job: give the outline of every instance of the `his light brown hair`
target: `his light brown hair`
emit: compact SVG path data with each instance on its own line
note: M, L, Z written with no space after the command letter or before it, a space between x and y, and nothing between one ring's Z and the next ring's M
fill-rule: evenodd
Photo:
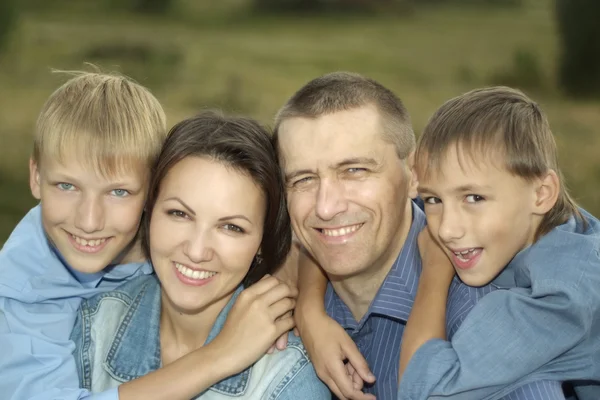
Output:
M546 116L537 103L518 90L507 87L492 87L473 90L449 100L436 111L426 126L418 142L415 157L418 177L424 177L431 173L453 173L449 171L441 171L441 166L449 148L454 145L462 156L477 162L493 162L501 158L506 169L513 175L529 180L543 177L549 170L553 170L559 177L559 194L556 202L549 212L545 214L535 235L536 240L573 216L584 220L576 204L568 192L558 165L557 147Z
M167 133L165 116L162 106L147 88L122 75L96 72L74 71L53 71L73 76L53 93L44 105L38 117L35 130L32 160L42 169L43 159L51 159L62 162L68 159L78 162L85 167L91 168L104 176L112 176L129 168L138 167L140 162L149 169L159 153Z
M393 92L374 80L355 73L345 72L334 72L322 76L310 81L295 93L278 112L276 116L273 137L276 150L278 146L278 131L283 121L293 118L317 118L321 116L371 105L377 109L381 119L383 138L395 145L399 158L404 160L415 148L415 138L408 112L402 102Z

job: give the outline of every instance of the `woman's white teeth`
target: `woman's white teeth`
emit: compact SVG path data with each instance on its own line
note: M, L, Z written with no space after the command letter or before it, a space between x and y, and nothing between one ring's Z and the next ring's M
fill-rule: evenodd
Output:
M87 240L74 235L70 235L73 237L77 244L85 246L94 247L98 246L106 241L106 238L100 239L95 239Z
M340 236L348 234L354 232L358 229L359 229L362 224L358 224L356 225L350 226L337 229L322 229L322 233L327 236Z
M179 263L175 263L175 266L180 273L185 276L192 279L199 279L197 280L207 279L217 274L215 273L217 272L205 271L200 271L191 269Z

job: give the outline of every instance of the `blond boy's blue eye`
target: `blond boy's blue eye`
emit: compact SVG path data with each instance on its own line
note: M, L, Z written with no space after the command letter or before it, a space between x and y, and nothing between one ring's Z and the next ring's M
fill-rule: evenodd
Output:
M482 196L474 194L473 194L465 196L465 201L466 199L467 203L476 203L484 200L484 198Z
M58 183L57 186L58 188L64 191L70 191L75 190L75 186L73 184L61 182L62 183Z
M127 190L123 189L115 189L111 191L112 194L117 197L125 197L129 195L130 194Z
M424 198L424 202L427 204L437 204L441 202L441 200L440 199L436 197L430 196L431 197L426 197Z

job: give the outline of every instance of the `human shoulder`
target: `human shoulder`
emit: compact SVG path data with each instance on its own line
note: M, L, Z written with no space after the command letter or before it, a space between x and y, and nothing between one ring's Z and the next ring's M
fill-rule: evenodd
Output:
M70 276L64 265L51 248L44 232L41 220L41 206L37 205L29 211L17 225L0 251L0 295L17 299L21 301L30 303L44 300L48 294L38 290L36 283L47 279L52 284L63 285L69 280Z
M126 282L114 289L109 291L99 293L86 300L82 303L82 307L93 313L100 307L112 301L116 301L122 303L127 306L131 305L135 300L135 299L145 295L150 291L159 290L159 284L156 277L153 273L152 275L140 275Z

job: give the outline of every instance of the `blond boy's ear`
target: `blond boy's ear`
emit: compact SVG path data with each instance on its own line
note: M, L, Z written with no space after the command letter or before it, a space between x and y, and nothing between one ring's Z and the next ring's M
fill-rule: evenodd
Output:
M40 180L39 169L37 163L30 157L29 164L29 170L30 174L29 179L30 189L32 194L37 200L41 200Z
M537 214L542 215L550 211L557 201L560 191L560 180L557 174L554 170L549 170L537 183L534 210Z
M415 165L414 160L415 162L415 153L413 150L406 159L406 163L408 174L409 181L408 190L408 194L410 198L415 199L418 195L417 189L418 185L418 178L416 172Z

